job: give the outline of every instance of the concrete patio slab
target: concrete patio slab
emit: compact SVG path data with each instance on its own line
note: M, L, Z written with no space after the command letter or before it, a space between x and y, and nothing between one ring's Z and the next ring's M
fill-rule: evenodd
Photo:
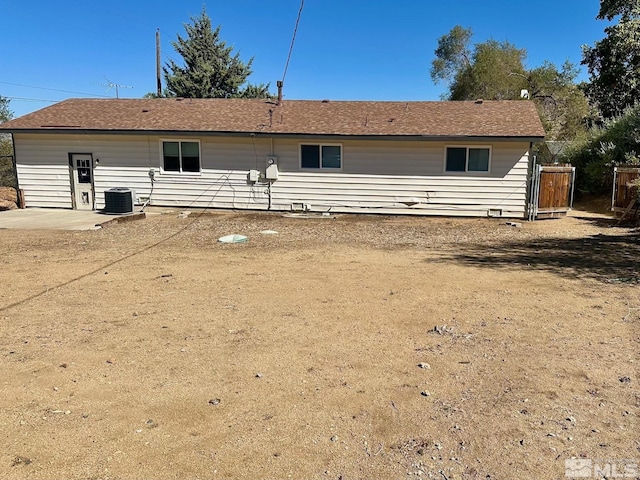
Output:
M100 228L104 225L109 223L129 220L140 218L144 218L144 214L137 213L122 215L109 215L94 211L82 211L65 209L26 208L28 209L19 209L0 212L0 229L50 229L73 230L91 230Z

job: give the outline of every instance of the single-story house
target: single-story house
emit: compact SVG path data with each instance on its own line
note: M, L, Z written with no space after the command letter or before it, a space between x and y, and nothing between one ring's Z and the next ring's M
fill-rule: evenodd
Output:
M106 191L118 187L131 190L136 205L267 210L437 215L526 217L529 198L528 178L532 168L532 144L544 138L544 130L533 102L524 101L407 102L367 101L319 101L235 99L69 99L0 125L0 132L12 133L19 188L23 190L26 206L86 209L103 209Z

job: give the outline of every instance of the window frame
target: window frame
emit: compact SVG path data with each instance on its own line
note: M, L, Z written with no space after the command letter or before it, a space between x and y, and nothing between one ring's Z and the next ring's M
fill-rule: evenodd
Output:
M200 139L188 138L160 138L159 143L160 169L160 173L166 175L195 176L200 176L202 173L202 148ZM182 143L197 143L198 147L198 171L183 171L183 166ZM180 168L178 171L165 169L164 154L164 144L169 142L178 143L179 149L179 164Z
M461 145L449 144L451 145L445 145L444 150L444 165L443 170L445 174L456 175L470 175L485 176L491 174L492 162L492 145L465 144ZM464 171L447 170L447 165L448 149L451 148L466 149L465 167ZM471 149L479 149L488 150L489 154L487 170L469 170L469 153Z
M343 170L344 158L344 148L342 143L322 142L300 142L298 146L299 168L302 171L306 171L311 172L320 171L339 172ZM318 146L320 152L319 167L302 167L302 147L306 145L309 146ZM340 147L340 168L330 167L322 167L322 147Z

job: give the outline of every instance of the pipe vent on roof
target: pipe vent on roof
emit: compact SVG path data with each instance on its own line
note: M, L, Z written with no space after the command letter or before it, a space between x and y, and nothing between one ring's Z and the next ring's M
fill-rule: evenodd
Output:
M483 102L484 100L480 98L481 99L476 99L475 102L477 104L483 104Z
M276 105L279 106L282 104L283 100L283 81L277 81L277 86L278 92L277 97L277 101Z

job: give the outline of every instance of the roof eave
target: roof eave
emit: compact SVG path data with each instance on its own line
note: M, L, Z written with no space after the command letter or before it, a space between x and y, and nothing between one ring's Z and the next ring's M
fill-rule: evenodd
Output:
M58 134L141 135L153 135L166 136L170 135L191 136L225 136L238 137L255 136L309 138L338 138L358 140L401 140L424 141L486 141L488 137L493 141L509 141L538 142L544 139L544 135L428 135L406 134L356 134L322 133L278 132L261 131L257 129L253 131L222 131L182 130L140 130L114 129L110 130L100 129L66 128L15 128L5 129L0 126L0 132L12 133L45 134L53 133Z

